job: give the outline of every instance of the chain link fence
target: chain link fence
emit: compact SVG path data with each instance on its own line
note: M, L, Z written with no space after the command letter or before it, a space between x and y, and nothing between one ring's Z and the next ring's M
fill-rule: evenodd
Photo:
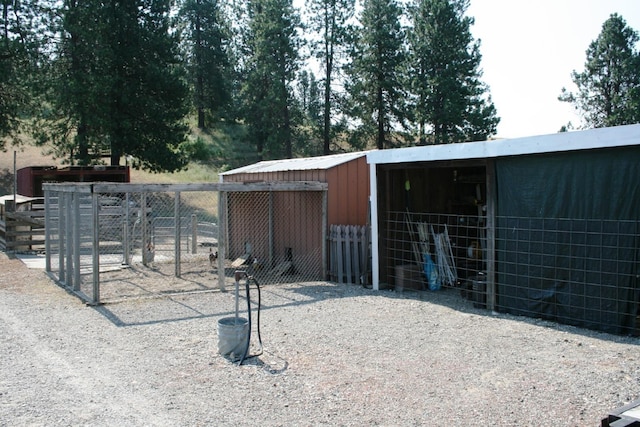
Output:
M249 184L179 184L173 185L151 184L45 184L46 270L54 279L92 305L124 299L223 289L232 283L234 270L243 269L263 283L324 280L326 275L326 184L301 182L297 183Z

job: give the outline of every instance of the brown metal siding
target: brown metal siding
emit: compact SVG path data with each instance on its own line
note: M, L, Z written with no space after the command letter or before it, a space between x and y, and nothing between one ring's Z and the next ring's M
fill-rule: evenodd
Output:
M368 222L368 210L369 184L368 167L365 156L338 166L327 171L328 195L328 224L366 225Z
M369 171L365 155L354 160L338 165L327 170L320 169L308 170L298 170L262 173L241 173L225 176L225 182L269 182L292 181L311 181L326 182L328 186L328 225L335 224L364 225L368 223Z

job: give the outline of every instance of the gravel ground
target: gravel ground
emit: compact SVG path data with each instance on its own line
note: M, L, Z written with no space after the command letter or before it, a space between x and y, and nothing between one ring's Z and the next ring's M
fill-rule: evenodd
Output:
M608 412L640 396L640 355L637 338L621 337L531 319L509 316L477 309L451 291L430 293L373 291L358 287L324 282L264 286L262 292L261 331L265 353L238 366L217 353L217 319L231 315L234 305L234 292L211 291L126 301L91 308L53 283L42 270L27 269L22 263L0 252L0 426L33 426L82 425L103 426L308 425L352 425L597 426Z

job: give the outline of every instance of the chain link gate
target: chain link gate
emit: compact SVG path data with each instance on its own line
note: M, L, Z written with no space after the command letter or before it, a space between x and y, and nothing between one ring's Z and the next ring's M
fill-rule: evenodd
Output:
M233 281L233 272L237 269L244 269L264 283L325 280L326 276L326 184L314 182L288 182L249 184L223 183L196 184L45 184L46 270L52 278L89 303L97 304L126 299L190 292L208 291L218 288L222 290Z

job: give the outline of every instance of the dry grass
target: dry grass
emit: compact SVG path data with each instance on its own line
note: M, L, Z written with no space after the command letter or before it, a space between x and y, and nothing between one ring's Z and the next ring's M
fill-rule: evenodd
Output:
M61 159L55 159L50 155L45 155L42 148L29 145L22 147L9 147L6 152L0 152L0 195L9 194L13 193L13 182L14 156L16 170L30 166L55 166L60 167L64 166ZM189 165L187 170L174 173L151 173L139 170L131 169L131 182L138 183L178 183L201 182L218 182L218 172L214 168L202 164L194 163Z

